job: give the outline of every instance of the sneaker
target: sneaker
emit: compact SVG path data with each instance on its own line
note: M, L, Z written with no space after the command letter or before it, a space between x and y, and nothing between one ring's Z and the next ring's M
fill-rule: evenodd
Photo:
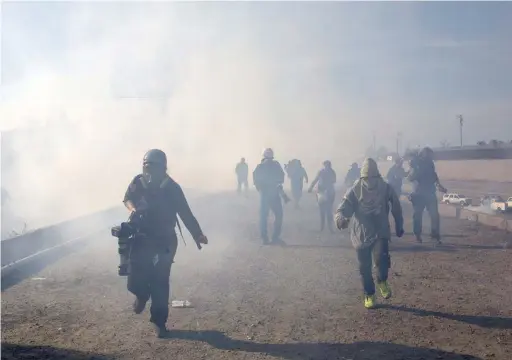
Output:
M371 309L375 308L376 304L375 295L365 295L364 302L364 304L365 308L370 309Z
M286 244L282 239L278 238L274 239L273 239L271 243L273 245L278 245L285 246Z
M168 336L169 332L165 325L159 325L153 324L154 327L156 332L157 337L163 339L161 338L165 338Z
M133 310L135 314L139 314L143 312L146 306L146 302L148 302L137 297L134 302L133 305Z
M431 235L431 238L435 245L441 245L442 243L440 237L440 235Z
M385 282L377 283L377 287L379 288L381 294L384 299L388 299L391 297L392 293L387 281L383 281Z

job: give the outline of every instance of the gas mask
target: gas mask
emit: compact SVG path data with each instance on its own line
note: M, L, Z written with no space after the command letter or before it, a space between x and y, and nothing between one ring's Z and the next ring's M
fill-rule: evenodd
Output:
M162 182L166 176L166 171L165 167L160 164L154 163L145 163L143 166L143 176L147 183L151 187L159 187Z

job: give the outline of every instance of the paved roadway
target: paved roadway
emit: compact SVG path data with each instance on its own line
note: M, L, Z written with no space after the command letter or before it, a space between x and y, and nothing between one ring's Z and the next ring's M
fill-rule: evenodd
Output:
M252 193L249 200L231 195L193 202L193 207L212 243L199 253L189 239L188 246L180 246L172 274L173 298L190 300L195 307L188 309L173 309L169 324L173 330L169 339L157 339L148 323L148 312L135 316L131 311L132 298L125 288L125 279L117 276L116 241L107 234L90 242L89 246L50 265L41 271L2 292L2 359L223 359L408 359L512 359L512 277L510 270L510 251L501 247L509 234L460 220L443 219L444 246L434 247L428 243L416 245L411 235L410 210L406 207L406 237L392 240L392 267L389 278L395 295L377 309L369 311L363 308L356 256L344 232L334 236L317 233L318 215L313 196L306 195L301 211L286 207L283 239L289 244L285 247L261 246L258 239L257 222L257 197Z

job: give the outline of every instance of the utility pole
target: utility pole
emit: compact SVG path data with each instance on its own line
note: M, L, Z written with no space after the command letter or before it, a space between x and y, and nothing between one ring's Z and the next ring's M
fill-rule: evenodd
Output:
M460 146L462 149L463 145L462 130L463 128L464 120L462 115L458 115L457 118L459 120L460 130Z

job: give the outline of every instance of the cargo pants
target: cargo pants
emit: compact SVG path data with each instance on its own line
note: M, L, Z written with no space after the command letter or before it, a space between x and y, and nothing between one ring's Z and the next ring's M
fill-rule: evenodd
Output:
M142 302L146 302L151 298L151 306L150 310L151 316L150 321L158 326L165 326L169 314L170 276L171 268L177 248L177 239L170 244L167 249L156 249L151 247L146 244L134 245L130 259L130 274L128 275L127 288L132 293Z

